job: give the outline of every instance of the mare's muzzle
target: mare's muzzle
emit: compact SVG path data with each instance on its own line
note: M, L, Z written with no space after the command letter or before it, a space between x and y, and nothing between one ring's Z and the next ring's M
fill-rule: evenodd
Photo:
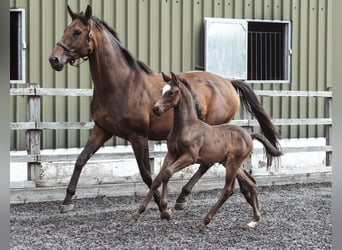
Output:
M49 59L50 64L53 69L57 71L61 71L63 69L64 65L63 63L60 63L60 61L58 57L56 56L50 56Z

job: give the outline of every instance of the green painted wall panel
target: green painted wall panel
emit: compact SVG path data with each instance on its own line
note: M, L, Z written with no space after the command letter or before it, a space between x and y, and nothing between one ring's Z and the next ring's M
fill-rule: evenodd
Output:
M282 20L290 20L292 31L292 71L290 84L252 84L253 89L296 90L324 90L331 85L331 10L331 1L327 0L190 0L186 1L174 0L100 0L76 0L69 3L75 11L84 11L88 3L92 5L94 14L116 29L123 44L137 57L151 66L155 71L174 72L193 70L197 66L204 66L203 39L203 18L208 17ZM91 88L92 84L87 62L76 68L68 66L61 72L53 71L48 62L48 57L57 40L61 37L64 29L71 21L66 10L66 1L52 0L10 0L11 8L26 8L27 64L27 81L39 83L43 87L70 88ZM266 110L274 118L297 118L324 117L324 98L313 99L281 97L273 98L260 98ZM81 97L44 97L42 103L42 121L90 121L89 103L91 98ZM60 131L43 131L43 148L83 147L90 131L60 130ZM284 137L301 137L324 136L323 126L285 126L280 129ZM26 104L24 98L11 97L12 121L24 121L26 116ZM25 149L24 132L11 132L11 149ZM126 143L119 138L112 138L106 145Z

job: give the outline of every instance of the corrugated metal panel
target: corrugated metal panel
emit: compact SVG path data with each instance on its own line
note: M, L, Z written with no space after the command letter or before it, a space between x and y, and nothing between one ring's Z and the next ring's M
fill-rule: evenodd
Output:
M104 20L118 31L120 38L132 53L152 67L157 72L182 71L193 70L196 64L203 66L203 17L237 18L279 20L290 20L292 24L292 79L290 84L253 84L254 89L293 90L322 90L331 85L330 67L331 63L331 1L327 0L193 0L189 1L171 0L100 0L76 0L69 3L76 11L85 10L87 3L93 6L93 14ZM79 69L68 66L61 72L54 72L48 62L48 57L55 43L59 39L70 20L66 10L66 1L52 0L10 0L10 7L27 8L26 19L27 17L28 71L27 78L29 82L38 82L42 87L75 88L91 88L91 82L88 63L82 64ZM61 97L44 97L42 104L42 121L90 121L89 98ZM261 99L265 108L273 118L300 118L324 116L324 105L323 100L308 101L304 98L270 98L266 97ZM43 148L81 147L85 145L89 131L69 130L71 131L43 131ZM323 136L323 126L285 127L281 129L284 137L300 137ZM24 121L26 108L24 98L17 97L10 100L13 111L12 121ZM25 149L25 143L22 132L11 132L11 144L13 149ZM124 143L121 139L115 138L106 144Z

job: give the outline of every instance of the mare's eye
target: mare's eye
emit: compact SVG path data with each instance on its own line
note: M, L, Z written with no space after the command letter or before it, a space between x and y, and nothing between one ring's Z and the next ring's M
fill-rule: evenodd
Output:
M168 94L169 98L170 97L174 96L175 92L171 91L169 91Z
M82 33L81 30L75 30L73 35L77 37L78 36Z

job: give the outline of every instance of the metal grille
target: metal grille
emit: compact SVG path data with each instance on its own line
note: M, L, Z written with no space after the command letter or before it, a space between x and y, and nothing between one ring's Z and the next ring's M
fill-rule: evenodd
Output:
M262 23L262 30L256 30L261 26L252 25L248 32L248 80L286 80L285 67L285 55L284 33L282 30L278 30L282 27L273 25L270 28L266 23ZM272 31L267 31L268 27L270 30Z

